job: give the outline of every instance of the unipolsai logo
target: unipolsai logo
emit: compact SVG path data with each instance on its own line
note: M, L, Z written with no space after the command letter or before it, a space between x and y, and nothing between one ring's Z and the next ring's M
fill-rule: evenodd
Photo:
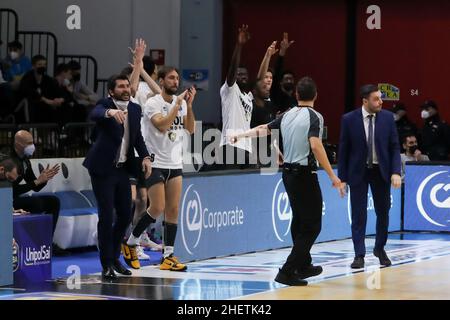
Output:
M441 227L445 227L450 225L450 171L438 171L426 177L419 186L416 196L417 207L422 216L429 222L434 225Z
M43 245L38 249L37 249L33 247L25 247L25 249L21 252L26 254L25 255L25 259L23 259L25 265L28 266L32 266L45 264L49 264L51 259L51 250L49 246Z
M203 223L203 212L201 200L199 193L194 189L194 185L192 183L186 190L182 201L181 212L181 230L182 240L186 250L189 254L193 254L192 250L194 250L199 244L201 238Z
M276 236L279 241L283 242L290 231L292 220L292 211L287 193L282 186L282 179L280 179L276 186L273 194L272 205L272 219L274 231Z

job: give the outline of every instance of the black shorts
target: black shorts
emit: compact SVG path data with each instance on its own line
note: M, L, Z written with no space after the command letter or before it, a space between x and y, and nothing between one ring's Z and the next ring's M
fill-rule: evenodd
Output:
M183 175L182 169L170 169L152 168L152 172L150 177L146 180L143 173L142 172L142 177L139 178L137 186L140 188L148 188L156 184L161 182L165 183L169 180L179 176Z

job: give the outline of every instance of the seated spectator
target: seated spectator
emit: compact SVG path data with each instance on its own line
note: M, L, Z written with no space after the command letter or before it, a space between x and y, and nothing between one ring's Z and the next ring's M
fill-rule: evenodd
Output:
M429 161L429 157L426 155L422 154L422 152L418 149L418 145L416 136L412 133L408 134L405 134L402 139L403 139L402 144L403 148L406 152L402 153L401 152L402 171L402 178L404 178L405 172L405 163L408 161Z
M61 94L56 80L47 75L47 59L41 55L37 55L32 58L32 70L25 74L20 82L19 93L20 98L25 98L28 100L31 122L48 123L58 122L58 116L57 109L63 105L64 99Z
M5 80L12 83L13 88L17 88L19 84L21 79L27 72L31 70L32 66L31 62L29 58L23 54L23 46L19 41L15 40L7 44L8 56L5 60L6 64L6 69Z
M431 100L427 100L421 106L421 116L424 121L424 125L422 129L422 144L424 151L429 157L431 161L444 161L448 160L450 149L450 128L448 124L440 118L437 104Z
M99 99L99 98L81 79L81 64L75 60L71 60L68 64L69 68L71 69L72 79L71 79L73 87L73 96L75 100L78 104L86 107L86 117L94 107Z
M17 166L13 160L8 156L6 155L0 154L0 181L8 181L12 183L18 178Z
M58 116L59 124L62 126L69 122L85 122L87 115L86 106L81 105L76 102L74 98L73 90L73 86L71 82L72 78L71 70L68 64L60 64L56 66L55 75L55 80L57 81L59 90L59 96L63 97L64 102L58 110L59 115Z
M11 83L7 82L5 79L6 72L4 71L7 69L8 63L4 60L0 58L0 123L5 122L13 118L11 116L13 112L14 104L14 92ZM3 43L0 39L0 47Z
M8 156L6 155L0 154L0 181L8 181L12 184L18 177L17 166L15 162ZM14 209L13 207L13 215L22 215L29 214L29 212L25 210L21 209Z
M409 120L407 114L406 108L404 103L400 102L395 102L391 110L394 114L394 118L397 128L397 130L398 134L400 142L399 140L400 147L403 143L402 139L406 134L410 134L417 135L417 129L416 125Z
M18 170L18 178L13 184L13 205L15 209L23 209L32 213L40 213L51 214L53 217L53 234L58 220L60 208L60 200L55 196L50 195L46 196L20 197L24 194L32 190L38 192L44 188L49 180L50 180L59 172L60 166L56 165L50 169L48 165L40 174L37 178L33 171L30 159L34 152L35 148L33 141L33 137L29 131L21 130L16 133L14 140L14 146L10 156L16 163ZM55 244L53 246L53 253L57 255L64 251ZM21 184L22 180L26 183Z

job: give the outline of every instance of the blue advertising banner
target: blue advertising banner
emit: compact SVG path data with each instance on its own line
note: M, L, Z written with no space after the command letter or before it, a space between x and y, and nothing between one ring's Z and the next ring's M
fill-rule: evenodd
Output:
M405 187L404 230L435 231L450 231L450 166L436 165L413 165L407 164L405 171Z
M0 286L10 285L13 284L12 259L12 227L13 223L12 221L13 217L12 212L12 189L7 183L0 185Z
M14 236L13 257L14 284L40 282L51 279L51 255L52 233L52 215L26 215L24 216L15 216L13 223Z
M248 174L228 175L201 177L188 177L184 178L180 209L179 226L176 241L176 254L185 261L189 261L213 257L279 248L292 246L290 231L292 219L292 212L280 173L273 175L262 175L258 173ZM341 198L336 189L332 188L330 181L323 170L318 171L323 197L323 212L322 231L317 240L319 242L341 239L351 237L351 210L349 197ZM389 231L401 230L401 190L392 190L391 197L392 201ZM374 234L376 221L372 197L369 192L368 203L368 215L367 234Z

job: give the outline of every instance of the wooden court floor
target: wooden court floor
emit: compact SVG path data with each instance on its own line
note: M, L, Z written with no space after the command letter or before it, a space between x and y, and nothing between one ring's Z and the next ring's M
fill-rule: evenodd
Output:
M417 299L424 300L450 300L450 257L446 256L414 263L379 269L379 272L370 270L340 278L310 284L306 287L287 287L268 292L247 296L243 299L254 300L331 300L413 300Z

